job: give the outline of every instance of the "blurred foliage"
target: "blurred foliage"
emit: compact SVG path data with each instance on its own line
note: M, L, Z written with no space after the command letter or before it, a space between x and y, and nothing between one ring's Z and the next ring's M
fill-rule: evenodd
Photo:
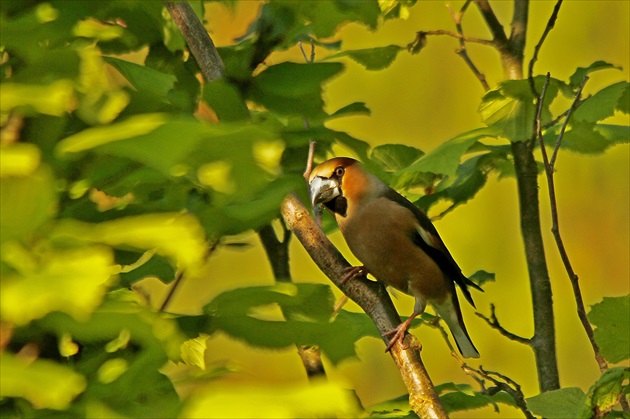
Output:
M342 310L335 316L330 286L310 284L239 288L222 294L206 305L201 316L176 316L153 311L131 288L141 278L155 277L168 284L178 275L194 275L202 269L213 245L235 241L238 233L259 228L278 217L281 200L290 192L305 194L301 175L310 139L318 140L316 161L330 157L334 143L352 150L372 170L425 209L445 200L451 209L473 198L493 172L512 177L509 142L530 139L536 102L526 80L503 82L484 96L479 110L486 127L461 133L428 154L412 147L392 143L370 149L367 143L324 125L333 118L370 113L363 102L350 103L331 113L325 106L322 86L345 70L339 59L350 58L370 70L381 70L392 64L406 48L398 45L341 51L322 63L264 63L269 55L303 42L338 51L342 43L330 39L339 27L352 21L375 31L382 19L406 18L415 0L268 2L244 36L219 51L227 66L225 79L202 85L197 78L198 66L187 55L181 35L159 1L40 2L15 0L3 2L0 12L1 143L0 284L1 347L0 408L3 417L210 417L264 415L276 417L355 415L360 409L347 391L333 382L280 390L265 388L237 389L201 385L190 397L180 398L162 368L168 361L183 363L213 381L230 371L207 367L204 357L208 337L220 331L255 346L274 348L316 343L333 363L356 356L355 343L364 336L378 337L367 316ZM624 81L603 88L582 102L568 128L561 147L581 153L596 154L628 140L628 127L602 123L614 112L629 113L629 85ZM570 388L528 399L533 412L551 417L554 411L579 416L594 409L611 410L619 393L628 392L628 369L609 369L587 393ZM628 298L606 299L590 313L603 353L612 363L627 359L627 320ZM551 145L563 120L550 109L555 100L572 99L585 74L613 68L610 64L598 62L578 70L566 81L552 79L542 110L546 138ZM513 402L506 393L482 394L463 384L446 383L437 387L449 412ZM383 417L405 411L405 401L369 411ZM146 51L143 63L129 61L124 54ZM495 277L481 270L474 276L479 284ZM436 321L426 316L413 324ZM192 2L202 12L203 2ZM246 390L248 403L240 403Z

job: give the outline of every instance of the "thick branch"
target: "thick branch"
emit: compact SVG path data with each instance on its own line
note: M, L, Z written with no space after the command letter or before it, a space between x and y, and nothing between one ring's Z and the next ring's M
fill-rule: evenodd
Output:
M474 0L484 19L487 25L493 36L493 39L499 44L507 45L508 40L504 30L503 26L498 19L491 6L487 0Z
M162 0L165 6L181 32L206 81L211 81L222 77L224 69L224 65L212 40L201 22L197 17L189 3L186 1L172 1Z
M342 283L345 271L350 265L328 239L296 196L292 194L285 198L281 208L282 215L287 225L293 232L322 272L330 278L332 282L361 307L373 321L381 334L388 332L400 324L400 319L384 286L378 282L369 281L364 277ZM412 335L405 337L406 346L397 341L390 352L409 391L411 408L421 417L442 418L447 417L419 354L419 346Z

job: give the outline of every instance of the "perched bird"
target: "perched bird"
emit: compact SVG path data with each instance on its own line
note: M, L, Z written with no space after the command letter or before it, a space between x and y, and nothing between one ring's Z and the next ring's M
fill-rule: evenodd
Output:
M427 303L431 304L449 327L460 351L464 357L477 358L479 354L472 342L465 327L455 289L455 282L459 285L466 299L475 306L467 286L481 290L481 288L464 276L427 216L409 201L376 177L366 171L358 161L345 157L337 157L322 163L313 169L309 178L310 197L313 205L322 205L332 212L350 249L365 266L352 268L346 278L368 272L378 280L415 298L414 312L410 317L387 335L393 335L386 350L391 349L397 340L402 340L413 319L424 311Z

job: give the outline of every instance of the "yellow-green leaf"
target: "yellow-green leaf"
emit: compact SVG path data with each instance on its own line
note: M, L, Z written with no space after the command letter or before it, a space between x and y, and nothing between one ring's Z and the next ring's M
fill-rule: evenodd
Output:
M1 368L0 369L0 397L19 397L28 400L35 408L44 409L64 410L68 408L73 399L83 392L86 387L86 381L84 377L69 368L48 360L38 359L32 362L22 359L8 353L3 353L0 357Z

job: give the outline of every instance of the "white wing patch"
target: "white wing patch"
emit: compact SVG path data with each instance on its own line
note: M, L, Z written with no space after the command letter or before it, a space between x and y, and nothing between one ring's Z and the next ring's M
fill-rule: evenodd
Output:
M435 236L430 233L424 229L419 225L417 225L416 228L417 232L418 232L425 243L434 248L438 249L438 246L436 242Z

